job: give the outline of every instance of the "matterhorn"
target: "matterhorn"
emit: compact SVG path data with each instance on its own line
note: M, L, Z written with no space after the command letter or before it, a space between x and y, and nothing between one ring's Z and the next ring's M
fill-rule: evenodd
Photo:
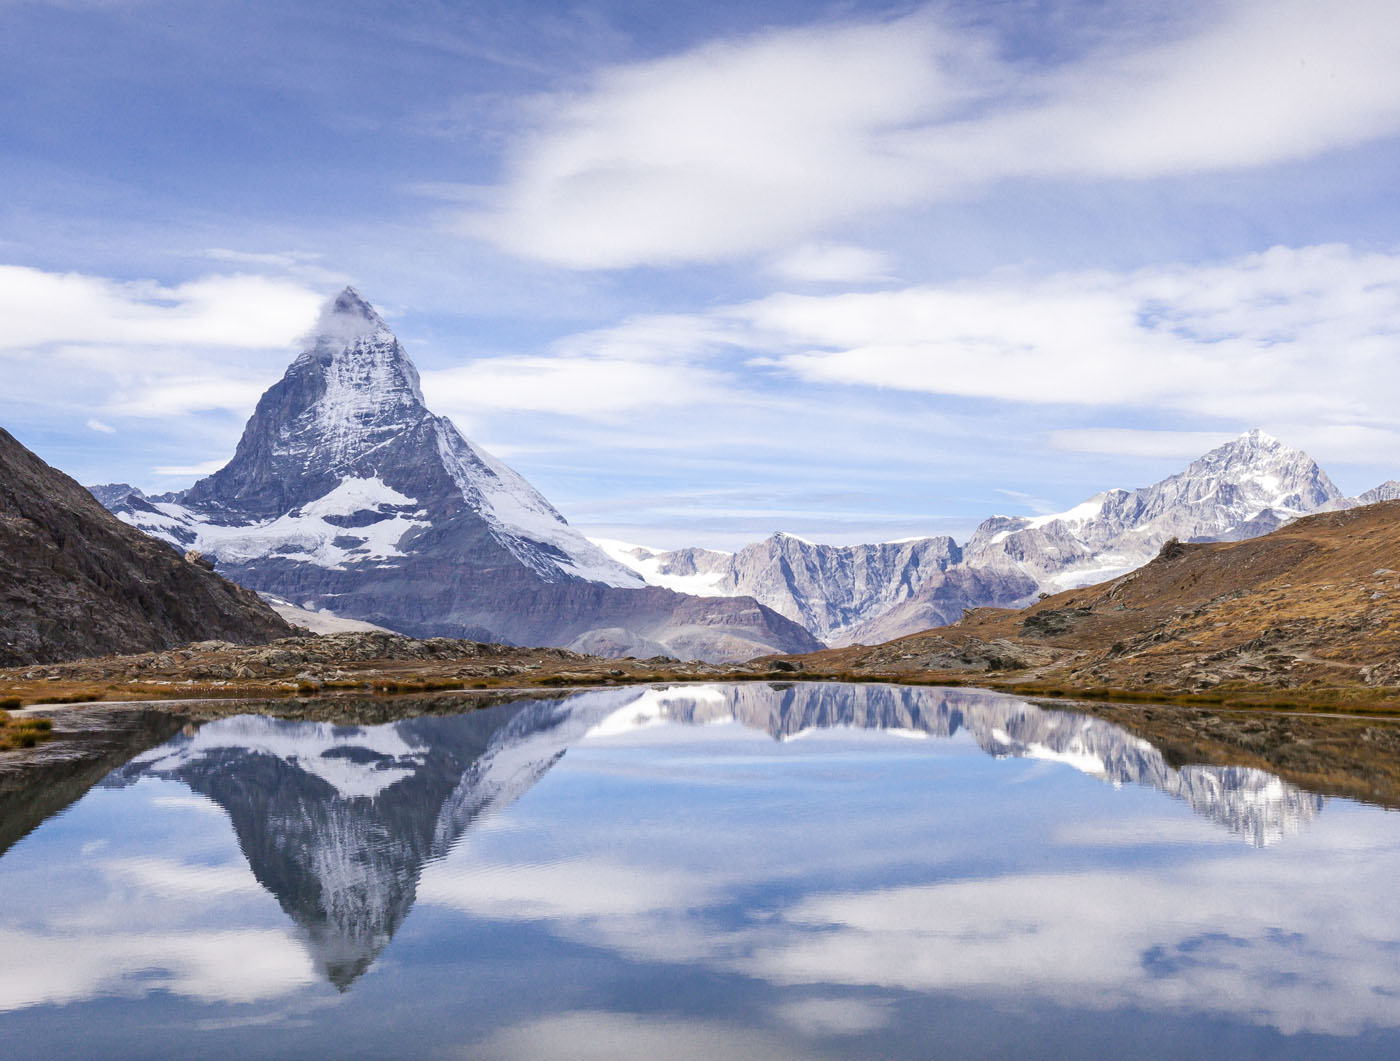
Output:
M352 288L347 288L327 305L304 350L259 401L230 463L184 492L149 498L135 492L106 501L119 517L183 550L195 549L235 582L308 610L361 620L414 636L452 636L530 645L570 647L605 654L736 660L773 652L801 652L821 647L804 628L747 598L699 598L651 586L583 537L520 475L461 435L451 421L426 408L415 367L383 318Z

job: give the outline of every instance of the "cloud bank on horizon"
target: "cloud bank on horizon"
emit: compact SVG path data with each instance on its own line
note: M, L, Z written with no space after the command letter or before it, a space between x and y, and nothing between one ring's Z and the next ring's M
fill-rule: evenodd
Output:
M1400 8L1377 0L1169 3L854 5L832 18L789 4L680 6L646 26L605 2L520 16L503 4L385 15L377 5L308 6L299 20L264 5L212 5L201 23L164 0L141 8L15 6L0 78L47 86L29 110L6 106L0 203L0 383L9 397L6 426L74 475L168 489L228 456L257 395L279 376L330 290L351 279L383 309L422 370L428 402L529 476L572 520L594 531L661 545L738 543L778 527L833 541L955 530L1021 496L1064 507L1103 487L1147 483L1224 438L1255 424L1313 453L1352 492L1396 475L1400 436L1400 218L1392 187L1400 146ZM100 33L108 47L81 67L77 45ZM151 8L169 17L151 34Z

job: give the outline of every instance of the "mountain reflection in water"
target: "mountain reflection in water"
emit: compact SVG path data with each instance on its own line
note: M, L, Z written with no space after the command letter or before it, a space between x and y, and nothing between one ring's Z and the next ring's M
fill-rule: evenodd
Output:
M1197 813L1260 847L1297 831L1321 812L1324 801L1258 769L1206 766L1171 767L1153 746L1108 722L1069 712L1043 709L1006 696L961 690L819 684L678 687L597 691L549 701L526 701L450 717L422 717L374 727L292 722L248 715L215 722L135 758L102 783L110 789L149 777L177 779L226 810L252 872L301 930L316 967L343 991L370 967L409 914L424 864L443 856L482 813L507 806L531 788L571 746L591 735L603 737L666 723L690 726L734 722L784 741L818 730L847 729L946 739L965 731L988 755L1056 761L1111 783L1144 785L1184 801Z

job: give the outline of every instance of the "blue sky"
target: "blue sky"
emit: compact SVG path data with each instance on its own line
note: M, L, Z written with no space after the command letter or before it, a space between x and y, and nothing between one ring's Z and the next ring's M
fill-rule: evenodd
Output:
M1400 13L1391 2L1007 2L911 4L416 4L0 0L0 310L9 324L0 340L0 424L78 479L177 489L228 457L257 395L280 375L322 299L350 281L383 310L421 369L429 403L520 470L585 531L654 544L734 546L777 529L838 543L967 530L988 513L1059 510L1102 488L1151 483L1223 439L1255 425L1309 451L1352 493L1399 474L1400 219L1394 192L1400 156Z

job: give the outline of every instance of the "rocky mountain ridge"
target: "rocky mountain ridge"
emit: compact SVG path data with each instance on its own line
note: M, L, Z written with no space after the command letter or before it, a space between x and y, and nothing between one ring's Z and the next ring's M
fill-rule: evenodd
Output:
M117 520L83 487L44 462L0 428L0 665L47 662L113 653L151 651L186 642L215 638L242 643L256 643L290 635L292 629L253 593L222 578Z
M1265 536L1235 542L1165 543L1153 561L1119 578L1046 597L1023 610L978 609L954 624L875 646L851 646L801 658L805 669L897 678L911 673L997 671L1024 683L1171 696L1200 693L1218 699L1264 697L1297 704L1390 703L1400 685L1400 575L1391 565L1400 557L1400 500L1305 516Z
M445 636L531 645L576 646L595 653L663 652L687 658L735 660L778 651L806 651L820 646L803 627L744 597L695 598L652 586L583 537L521 476L462 436L449 420L426 409L415 366L382 318L350 287L329 303L305 349L260 400L228 465L180 493L148 498L134 491L112 502L113 488L100 488L119 518L181 549L198 549L229 579L309 610L322 610L416 636Z
M831 645L878 643L956 621L967 608L1025 606L1042 594L1126 574L1151 560L1165 541L1231 541L1258 537L1309 513L1342 509L1400 496L1400 483L1390 481L1356 498L1345 498L1312 458L1256 428L1208 452L1181 472L1143 489L1105 491L1065 512L1034 517L994 516L981 523L964 547L948 537L845 547L818 545L781 533L731 554L699 549L660 551L608 541L598 543L652 584L701 588L711 593L747 594L803 625Z

